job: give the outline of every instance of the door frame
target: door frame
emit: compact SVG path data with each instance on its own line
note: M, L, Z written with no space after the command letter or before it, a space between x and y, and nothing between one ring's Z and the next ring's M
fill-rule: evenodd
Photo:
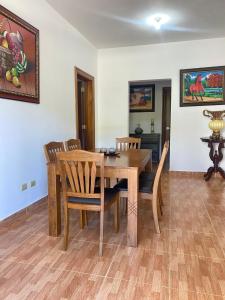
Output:
M78 84L78 78L82 78L83 80L87 82L87 88L88 90L87 95L88 109L90 113L90 115L88 112L88 121L91 126L87 126L88 130L88 142L89 148L95 149L95 78L91 75L82 70L75 66L74 68L75 84L75 105L76 123L75 127L76 131L76 138L79 138L79 123L78 104L79 106L78 99L78 92L77 88Z
M169 138L169 142L170 144L171 130L171 113L172 95L172 83L171 86L166 86L162 88L162 118L161 141L161 153L163 149L163 145L166 140L166 129L164 132L163 128L166 127L164 115L165 109L165 101L168 101L164 98L166 98L166 94L168 93L168 90L170 90L170 127ZM166 160L165 164L166 163L167 165L169 170L170 166L170 146L169 149ZM164 137L164 142L163 140Z

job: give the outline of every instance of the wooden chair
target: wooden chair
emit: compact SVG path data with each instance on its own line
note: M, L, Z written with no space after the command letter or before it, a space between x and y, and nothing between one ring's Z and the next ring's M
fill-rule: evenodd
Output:
M45 145L44 146L44 150L46 158L46 159L48 163L53 162L53 163L56 162L57 158L56 153L61 152L65 152L64 142L58 142L52 141ZM84 228L84 226L88 224L88 222L87 213L84 211L80 211L80 228Z
M81 149L81 144L79 139L72 139L65 141L65 145L66 151L78 150Z
M57 159L56 154L56 153L61 152L65 152L64 142L57 142L53 141L45 145L44 146L44 150L47 162L56 162Z
M96 153L80 150L64 152L56 154L60 163L60 173L62 182L62 186L64 203L64 249L66 250L68 245L69 225L69 209L73 209L95 211L100 211L100 234L99 255L102 256L103 244L103 232L104 210L108 208L113 204L115 209L114 218L114 226L117 233L119 229L119 194L116 189L104 188L104 154L100 153ZM97 165L100 172L100 187L96 189L95 183L96 181Z
M141 138L127 137L124 137L120 138L116 138L116 149L119 151L126 151L130 149L140 149L141 142Z
M154 221L157 234L158 233L160 233L160 229L158 220L158 216L163 214L162 213L162 209L163 201L162 203L161 182L161 175L164 164L169 147L169 143L167 140L164 145L160 161L157 169L156 174L155 174L148 172L142 172L139 178L139 198L152 200L152 206ZM122 180L117 184L116 188L119 189L120 193L120 197L128 197L128 193L127 191L128 189L126 180Z

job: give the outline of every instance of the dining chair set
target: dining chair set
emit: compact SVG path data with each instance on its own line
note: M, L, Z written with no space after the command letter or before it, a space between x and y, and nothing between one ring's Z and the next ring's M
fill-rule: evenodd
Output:
M66 250L68 246L69 226L69 213L70 209L75 209L80 211L80 224L82 229L87 223L87 211L92 211L99 212L100 218L100 229L99 252L100 257L103 253L103 239L104 217L104 211L114 205L114 226L115 232L119 232L120 220L120 198L128 199L128 183L126 179L121 179L111 188L105 186L104 165L104 153L91 152L82 150L78 139L72 139L65 142L50 142L44 146L45 155L48 163L55 162L59 164L62 195L64 206L64 249ZM168 140L164 145L160 161L156 173L143 171L139 176L139 188L138 195L140 199L148 199L152 201L152 208L156 232L160 234L160 230L158 218L162 215L162 208L163 202L161 188L161 176L163 167L169 146ZM126 137L116 139L116 148L118 152L127 151L136 149L140 149L141 139Z

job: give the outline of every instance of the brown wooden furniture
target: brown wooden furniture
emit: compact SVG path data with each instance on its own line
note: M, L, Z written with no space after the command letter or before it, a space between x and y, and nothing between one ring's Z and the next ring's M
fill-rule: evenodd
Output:
M60 186L60 181L59 177L55 173L54 175L55 170L54 165L56 163L57 159L56 154L59 152L65 152L64 142L58 142L52 141L45 145L44 146L44 150L47 162L49 164L48 173L48 197L59 198L60 198L60 189L56 189L55 186ZM57 214L59 214L61 205L60 200L56 203L53 201L49 200L49 216L51 216L57 212ZM61 225L61 220L59 223L53 222L49 228L49 234L55 236L59 234L61 229L57 228L62 226ZM88 222L87 217L87 213L84 211L80 211L80 228L83 228L86 223L86 226ZM59 216L55 216L53 219L54 220L60 217ZM55 208L55 205L57 205L57 208Z
M119 151L127 151L129 149L140 149L141 141L141 139L139 138L125 137L121 137L123 138L116 138L116 149Z
M223 169L219 166L219 163L222 161L223 157L222 149L224 148L225 139L213 139L209 137L204 137L206 138L201 138L202 141L208 143L208 144L209 149L210 147L209 156L213 163L213 166L208 168L207 172L204 175L205 180L208 181L211 177L213 173L215 173L219 172L221 176L225 179L225 173ZM215 147L216 149L216 144L218 144L218 147L216 151Z
M64 152L65 150L64 143L62 142L57 142L53 141L45 145L44 146L44 150L47 162L56 162L57 159L56 154L58 152Z
M51 220L51 222L49 222L49 235L53 236L57 236L60 234L61 230L61 215L60 186L60 180L59 176L56 175L56 171L57 167L56 168L57 160L56 153L65 151L64 143L62 142L57 142L53 141L43 146L47 162L48 168L48 210L49 220ZM54 201L54 199L58 199L58 201Z
M78 150L76 149L81 149L81 144L79 139L71 139L66 141L65 142L65 147L67 151Z
M69 230L69 209L75 209L89 211L100 211L100 232L99 255L102 256L103 242L104 211L104 210L108 208L113 204L115 204L115 210L114 223L116 232L118 232L119 226L119 194L116 189L104 188L104 154L98 153L94 153L81 150L75 150L77 151L63 152L57 154L60 165L60 176L62 181L64 205L64 248L67 250ZM96 188L96 183L97 168L99 168L100 180L101 181L100 188Z
M160 134L158 133L153 133L145 134L146 133L138 135L139 134L130 134L130 137L134 137L142 139L141 140L141 149L151 149L152 151L152 162L157 163L159 163L160 157Z
M112 157L104 157L104 176L107 178L128 178L128 212L127 216L128 220L127 229L127 244L136 248L138 240L138 177L141 172L145 169L151 169L151 150L140 149L131 149L127 151L120 152L120 156ZM48 176L49 194L48 201L51 208L49 216L49 234L52 236L58 236L61 231L61 215L59 203L60 203L59 190L59 171L58 164L49 162L47 165L48 169Z
M166 156L169 148L169 143L167 140L164 145L163 150L159 164L155 176L154 174L149 172L142 172L139 178L139 197L143 199L148 199L152 200L152 206L154 221L157 234L161 232L160 231L158 219L158 214L162 214L161 207L162 203L161 186L161 175ZM118 183L117 187L120 191L120 197L128 197L127 187L127 183L124 179L122 181Z

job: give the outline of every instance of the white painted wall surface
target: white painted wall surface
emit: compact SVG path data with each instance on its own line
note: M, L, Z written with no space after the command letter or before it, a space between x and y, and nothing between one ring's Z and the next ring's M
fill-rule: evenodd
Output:
M135 112L129 113L129 131L130 133L134 133L136 127L139 122L141 128L143 129L143 133L150 133L151 131L151 121L153 118L154 122L154 132L156 133L160 133L161 135L162 129L162 91L163 87L168 87L171 85L170 81L158 81L154 82L149 82L149 84L155 84L155 111L153 112Z
M40 30L40 105L0 99L0 216L0 220L47 195L47 176L44 153L43 152L43 145L52 140L64 140L75 136L75 109L74 86L74 67L75 65L87 72L96 77L97 71L97 50L86 40L68 23L51 8L44 0L22 0L16 1L6 0L2 0L1 4ZM37 181L37 186L31 189L21 192L20 187L22 183L27 183L34 179Z
M225 106L217 106L179 107L179 69L225 65L225 37L220 39L200 40L185 42L121 48L108 49L100 50L98 58L98 136L97 144L100 146L109 146L114 145L115 138L119 136L125 136L129 133L128 90L128 82L142 80L172 79L171 127L171 160L170 169L179 171L205 171L211 163L208 156L208 146L200 141L200 137L210 135L208 124L209 120L201 114L203 109L220 110L225 109ZM225 159L221 165L225 168Z

